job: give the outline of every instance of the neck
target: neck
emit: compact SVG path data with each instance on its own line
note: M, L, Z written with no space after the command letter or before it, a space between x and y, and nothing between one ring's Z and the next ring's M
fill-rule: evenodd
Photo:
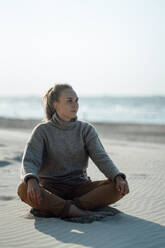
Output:
M63 121L69 121L67 122L71 121L71 118L68 118L68 117L64 115L63 116L59 115L56 111L56 113L59 119L61 119Z
M77 116L69 121L67 117L67 121L68 120L67 122L65 118L65 120L58 116L59 115L55 112L52 117L51 120L52 124L61 129L65 130L73 128L77 125Z

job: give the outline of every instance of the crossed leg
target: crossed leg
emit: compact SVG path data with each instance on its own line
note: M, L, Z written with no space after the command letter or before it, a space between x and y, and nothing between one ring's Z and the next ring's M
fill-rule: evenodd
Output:
M18 187L17 193L20 198L20 199L33 208L36 209L47 212L52 213L52 215L56 216L58 217L63 215L63 211L65 210L67 201L58 196L54 194L42 187L40 187L42 198L40 205L36 205L36 204L29 201L27 197L27 184L23 183L20 183Z
M42 196L42 200L40 206L36 206L36 205L28 201L27 196L27 186L25 183L21 183L18 188L18 194L22 201L23 201L32 207L40 210L47 211L53 214L54 216L63 218L67 217L80 216L91 215L94 213L89 210L93 210L97 208L101 208L113 203L121 199L122 197L116 188L112 180L108 179L109 180L104 180L91 182L91 181L88 182L76 187L72 187L72 196L70 200L66 200L51 192L43 187L41 187ZM62 189L64 185L61 185L61 189ZM60 188L58 184L59 191Z
M115 184L112 180L108 179L106 180L94 181L90 181L78 187L73 193L74 198L73 199L76 206L81 209L88 210L92 210L92 211L98 208L102 208L116 202L122 198L123 197L117 190ZM108 214L107 212L103 212L103 214Z

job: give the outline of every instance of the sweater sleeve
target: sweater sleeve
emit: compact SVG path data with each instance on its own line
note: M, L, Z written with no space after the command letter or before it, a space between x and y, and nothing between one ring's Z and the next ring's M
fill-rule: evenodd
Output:
M38 174L42 165L43 156L44 144L44 140L41 128L39 127L41 126L36 126L33 130L31 136L28 141L25 147L23 156L22 160L21 169L21 179L26 183L29 178L33 177L37 179L39 182Z
M86 136L86 148L89 155L92 160L103 174L108 178L112 179L115 183L115 178L117 175L121 175L124 179L126 178L125 174L120 172L111 159L105 150L102 144L94 127L92 126L90 126Z

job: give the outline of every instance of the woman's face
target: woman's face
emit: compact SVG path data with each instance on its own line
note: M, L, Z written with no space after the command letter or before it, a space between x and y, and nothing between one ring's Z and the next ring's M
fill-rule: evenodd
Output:
M65 121L69 121L77 116L78 106L79 108L78 101L78 97L75 91L71 89L64 89L61 93L58 102L54 102L53 105L56 110L57 113L61 119Z

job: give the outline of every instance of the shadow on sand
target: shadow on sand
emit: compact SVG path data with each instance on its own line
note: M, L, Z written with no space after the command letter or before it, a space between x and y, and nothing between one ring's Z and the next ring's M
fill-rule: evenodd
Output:
M103 247L106 248L114 247L116 248L120 247L125 248L138 248L143 247L147 248L151 247L156 248L165 248L165 227L153 222L152 222L132 216L120 212L120 213L112 217L106 217L100 221L96 221L90 224L84 224L68 222L59 219L53 218L45 219L47 218L39 218L35 217L35 227L38 231L50 236L61 242L65 244L74 244L97 248Z

